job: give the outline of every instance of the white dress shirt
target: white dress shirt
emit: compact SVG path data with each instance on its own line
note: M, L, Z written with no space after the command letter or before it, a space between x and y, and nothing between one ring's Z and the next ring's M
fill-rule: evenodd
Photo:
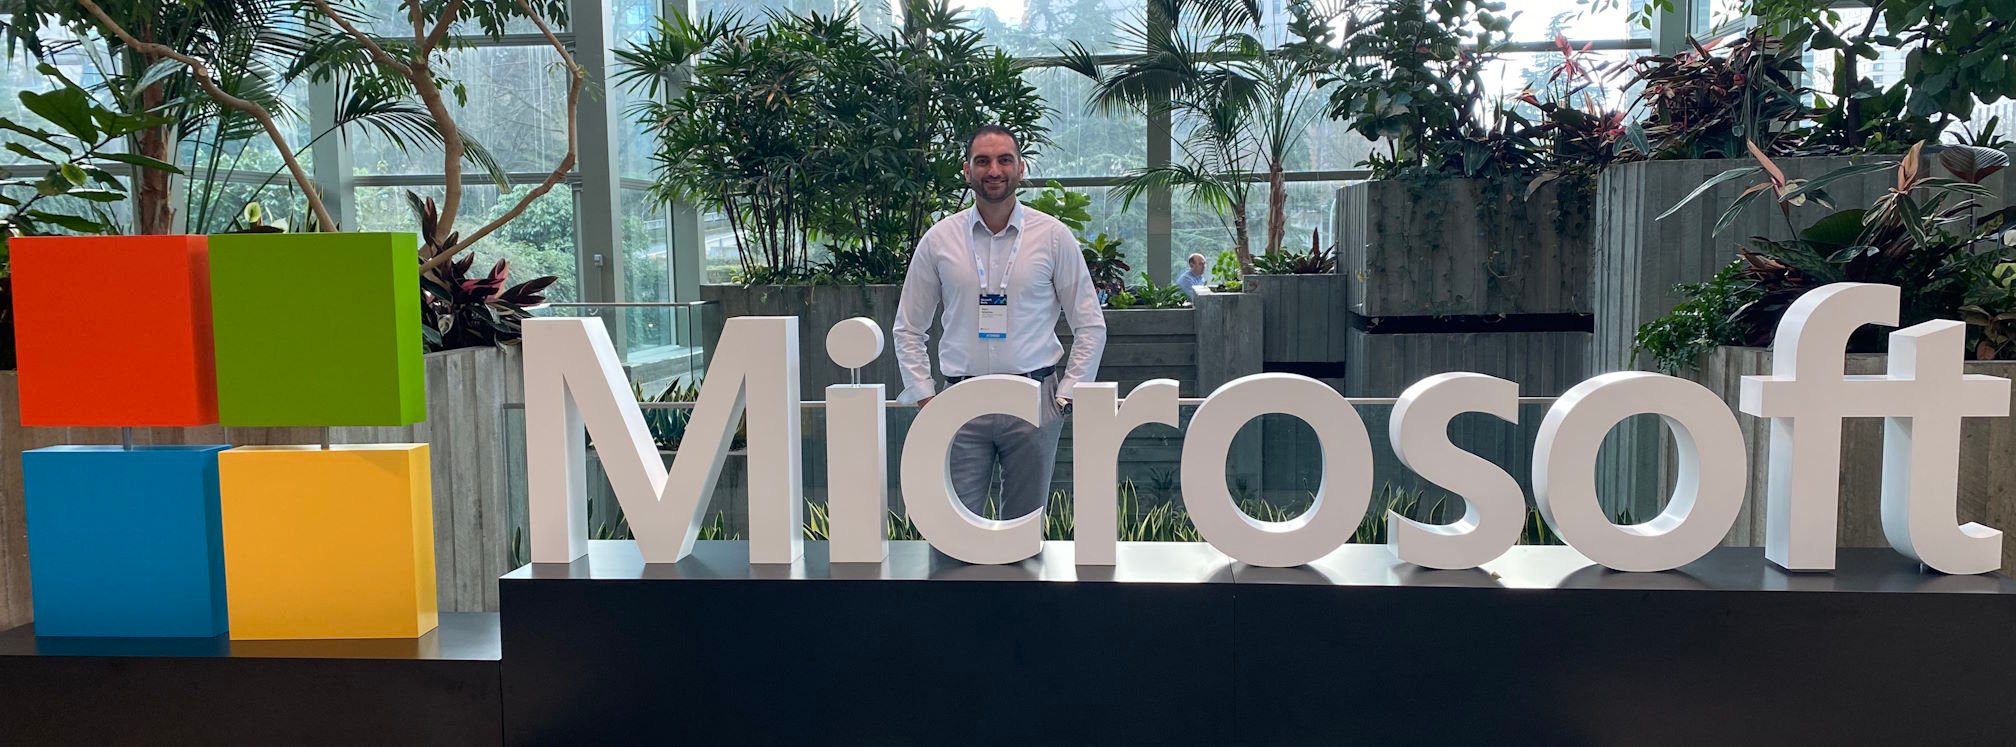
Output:
M1058 396L1069 398L1076 383L1094 380L1105 339L1105 319L1079 245L1067 226L1050 216L1016 203L1007 226L999 234L988 230L975 207L961 211L934 224L920 241L907 271L892 337L905 388L898 401L915 402L936 394L928 352L928 331L935 315L943 308L939 369L948 377L1027 373L1050 366L1063 366L1057 388ZM1002 276L1007 276L1007 331L1004 339L979 339L980 266L986 266L987 293L999 293ZM1067 363L1055 330L1060 310L1070 325L1074 341Z

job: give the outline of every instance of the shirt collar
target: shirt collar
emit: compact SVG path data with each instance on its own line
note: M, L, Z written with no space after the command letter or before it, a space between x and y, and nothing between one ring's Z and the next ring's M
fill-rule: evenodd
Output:
M1018 199L1011 213L1007 227L1015 229L1018 235L1023 232L1024 227L1025 207ZM992 232L988 230L979 212L977 205L970 209L971 217L971 226L992 236Z

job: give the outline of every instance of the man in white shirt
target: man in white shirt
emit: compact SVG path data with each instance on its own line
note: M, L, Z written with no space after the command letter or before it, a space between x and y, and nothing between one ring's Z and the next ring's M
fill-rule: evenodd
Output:
M949 458L952 483L963 504L984 517L988 490L997 461L1004 477L998 518L1011 519L1041 510L1046 505L1061 425L1075 385L1095 378L1105 338L1104 316L1078 243L1067 227L1055 218L1021 205L1015 195L1025 170L1016 136L1000 125L983 125L968 139L963 173L976 198L975 206L944 218L925 232L909 266L892 334L905 388L899 400L926 406L937 392L928 355L928 329L942 309L943 338L939 343L939 368L950 385L975 376L1004 373L1039 380L1045 405L1039 425L1008 415L983 415L964 426L951 444ZM1073 343L1067 358L1055 329L1060 310L1072 329Z
M1197 297L1196 286L1204 283L1206 269L1205 258L1201 253L1192 253L1187 259L1187 270L1175 279L1174 285L1194 303Z

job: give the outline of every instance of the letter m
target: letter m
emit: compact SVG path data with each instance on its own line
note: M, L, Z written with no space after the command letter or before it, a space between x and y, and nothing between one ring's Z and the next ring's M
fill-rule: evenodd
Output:
M796 317L741 317L727 320L671 467L665 465L601 320L584 318L537 318L523 322L526 412L526 445L531 556L534 563L569 563L587 553L586 453L588 433L646 563L671 563L685 558L691 551L738 425L747 412L751 562L791 563L802 554L802 503L798 337Z

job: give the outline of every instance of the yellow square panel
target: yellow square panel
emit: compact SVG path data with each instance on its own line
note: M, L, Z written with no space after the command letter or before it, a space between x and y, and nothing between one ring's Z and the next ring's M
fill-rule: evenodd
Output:
M218 455L231 638L241 640L368 638L408 638L422 636L438 625L428 445L424 444L239 447Z

